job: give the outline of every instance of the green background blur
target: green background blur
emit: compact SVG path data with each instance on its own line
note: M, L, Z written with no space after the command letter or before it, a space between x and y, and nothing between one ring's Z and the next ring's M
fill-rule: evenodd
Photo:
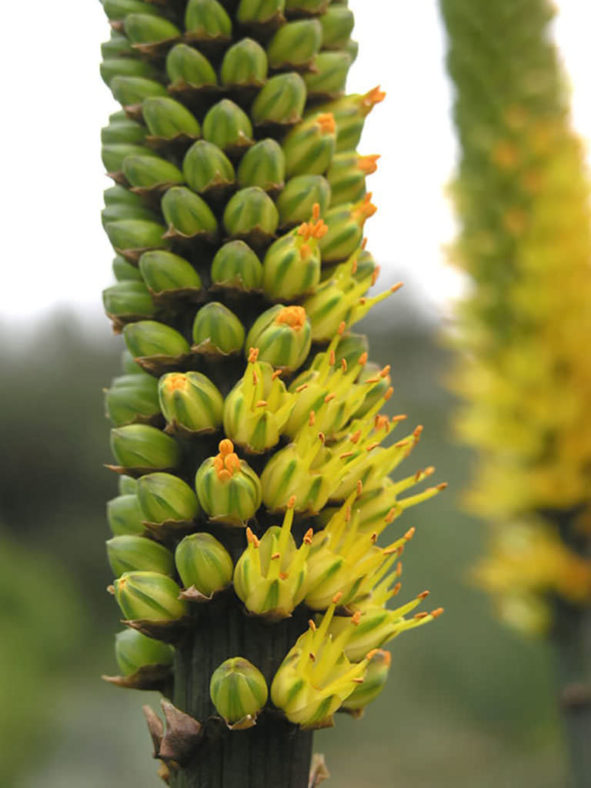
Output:
M102 465L109 461L108 424L103 418L102 390L118 372L121 339L111 336L106 321L82 326L64 313L37 326L26 339L0 325L0 361L4 377L0 392L0 697L0 788L149 788L161 785L141 711L142 703L157 703L156 696L116 689L100 680L100 673L116 673L112 635L119 629L117 608L105 589L111 580L105 558L105 501L116 494L116 480ZM392 642L393 664L389 686L360 722L338 714L336 729L317 734L316 751L325 753L334 788L530 788L557 788L566 784L563 746L553 698L551 650L543 643L524 640L495 621L487 598L469 584L469 567L484 548L485 528L462 513L459 499L469 477L472 455L453 441L452 420L455 403L443 384L452 369L452 354L442 345L442 328L426 319L410 294L401 292L362 326L370 335L373 360L392 364L395 389L391 410L409 415L409 423L426 425L423 439L405 467L408 472L432 464L437 466L436 482L449 480L448 491L404 515L402 527L417 526L417 534L405 552L402 599L429 587L433 607L444 606L447 612L439 621Z

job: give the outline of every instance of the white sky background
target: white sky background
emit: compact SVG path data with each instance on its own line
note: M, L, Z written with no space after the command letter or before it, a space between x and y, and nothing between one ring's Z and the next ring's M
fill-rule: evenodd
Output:
M101 312L100 291L111 282L110 264L113 254L100 223L103 190L111 184L102 172L99 131L116 107L99 76L100 42L108 37L108 25L98 0L61 0L57 3L35 0L31 3L13 2L3 9L4 38L0 58L3 75L1 137L3 215L0 302L0 325L29 323L58 306L67 306L90 318ZM362 46L348 85L352 91L364 92L380 83L389 97L370 117L360 148L362 153L381 153L380 168L369 182L380 210L367 227L371 250L382 265L384 281L403 279L414 295L436 310L444 310L462 287L458 275L446 265L442 246L454 236L454 221L444 190L455 167L456 145L450 118L451 92L444 69L444 40L435 0L349 0L357 21L355 36ZM559 0L556 33L573 85L573 109L576 126L587 140L591 139L591 102L589 98L591 5L581 0Z

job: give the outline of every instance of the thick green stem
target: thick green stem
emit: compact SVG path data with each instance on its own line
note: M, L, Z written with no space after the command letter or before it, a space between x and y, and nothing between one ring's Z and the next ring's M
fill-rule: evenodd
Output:
M307 788L312 751L312 732L303 731L271 712L265 712L254 727L245 731L229 731L224 723L209 719L215 712L209 697L209 680L216 667L226 659L240 655L253 662L264 674L269 683L288 650L306 627L306 616L296 610L294 617L280 623L270 624L246 616L235 597L228 597L204 606L199 613L199 625L177 649L174 704L205 724L205 735L193 761L180 771L173 773L171 784L175 788L297 788Z

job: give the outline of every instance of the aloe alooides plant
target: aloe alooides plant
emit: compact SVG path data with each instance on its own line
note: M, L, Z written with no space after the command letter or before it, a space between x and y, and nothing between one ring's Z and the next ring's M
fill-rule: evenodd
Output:
M123 686L161 689L165 721L145 709L162 775L172 786L263 788L308 786L313 728L328 726L339 709L358 716L383 688L391 660L381 646L402 632L432 620L440 611L413 613L426 594L390 609L386 603L399 592L400 556L414 530L401 531L381 546L378 537L405 509L434 495L443 485L403 496L433 472L431 468L394 481L387 478L419 441L420 428L382 446L404 419L380 413L392 393L389 370L368 362L366 339L350 330L375 304L398 289L367 298L379 270L364 244L364 224L375 211L365 184L378 159L355 152L367 115L384 96L377 88L364 95L344 95L345 81L357 47L350 37L354 19L346 3L323 0L102 0L113 34L103 47L102 75L121 107L103 131L103 163L116 184L105 192L104 226L117 255L113 267L117 283L104 292L104 307L125 340L122 373L105 394L120 494L109 503L109 559L115 578L112 590L127 628L116 637L116 655L123 675L111 680ZM317 766L311 785L323 778Z

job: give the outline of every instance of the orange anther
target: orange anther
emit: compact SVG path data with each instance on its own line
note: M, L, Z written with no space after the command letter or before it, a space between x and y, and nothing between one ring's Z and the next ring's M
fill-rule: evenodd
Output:
M362 434L361 430L357 430L350 438L350 441L355 444L357 444L358 443L360 439Z
M385 393L384 396L384 401L388 401L392 396L394 392L394 388L393 387L389 387Z
M391 370L391 365L387 365L380 371L379 375L382 379L388 377Z
M329 362L331 366L334 366L336 362L336 355L334 350L331 350L329 356Z
M432 611L430 615L435 619L442 615L444 611L444 610L443 606Z
M314 426L316 422L316 415L314 411L310 411L308 422L309 426Z
M402 587L402 583L399 582L395 584L395 585L392 589L392 596L393 596L397 595L400 591Z
M316 122L318 123L323 134L330 134L336 132L336 124L334 116L332 113L321 113L316 118Z
M387 94L381 90L380 86L377 86L362 97L362 107L366 113L369 113L373 108L375 106L383 101Z
M379 277L381 273L381 267L377 265L373 272L371 282L372 287L376 284Z
M392 285L390 289L390 293L394 293L401 289L404 285L404 283L403 282L399 282L393 285Z
M219 451L221 455L225 455L230 454L234 451L234 446L231 440L226 438L221 441L218 446Z
M445 490L448 486L448 482L444 482L437 485L435 489L441 491Z
M404 535L404 539L408 541L412 539L416 532L416 529L413 525Z
M339 591L341 592L337 592L332 599L332 603L335 605L338 605L343 596L343 592Z
M287 503L287 508L292 510L295 506L296 500L296 496L292 495L289 499Z
M305 544L310 545L312 542L313 537L314 533L312 528L310 528L305 534L303 538L304 545Z
M363 482L360 480L359 479L356 486L357 496L359 497L362 495L363 491Z
M361 611L357 611L351 618L351 622L354 626L358 626L361 619Z
M317 631L317 628L315 623L311 618L308 623L309 624L309 628L314 632Z
M342 321L339 325L338 329L337 330L337 334L342 336L344 333L346 329L346 325L345 321Z
M305 309L299 306L289 306L281 309L275 319L275 323L281 325L286 325L296 331L301 330L305 325L307 319Z
M360 156L358 159L357 165L360 171L366 175L373 174L377 169L377 163L380 158L380 155L368 155L366 156Z
M249 352L248 361L250 363L255 363L258 359L259 354L259 350L260 349L252 347L254 348L250 348Z
M282 376L283 370L279 369L277 370L275 370L272 374L272 380L276 380L278 378Z
M426 590L421 593L417 595L417 599L419 599L423 600L429 596L430 595L430 591Z
M369 353L365 352L360 355L360 356L358 360L358 364L364 366L367 362L368 358L368 354Z
M166 377L165 382L165 386L169 391L182 390L186 389L188 387L189 383L188 379L186 375L182 373L171 373Z
M280 559L281 557L281 556L280 552L276 552L271 555L271 559L274 560Z
M325 397L324 402L327 403L331 402L332 400L336 398L336 394L334 393L330 393Z
M259 408L268 406L268 402L264 400L259 400L261 401L257 402L255 407Z
M421 620L428 617L430 615L429 614L425 612L421 612L414 615L414 617L415 620Z
M346 359L342 358L344 359L341 359L341 368L344 373L346 373L348 369L348 365Z
M252 545L253 547L258 548L260 544L259 540L249 527L247 527L246 532L247 539L248 543Z

